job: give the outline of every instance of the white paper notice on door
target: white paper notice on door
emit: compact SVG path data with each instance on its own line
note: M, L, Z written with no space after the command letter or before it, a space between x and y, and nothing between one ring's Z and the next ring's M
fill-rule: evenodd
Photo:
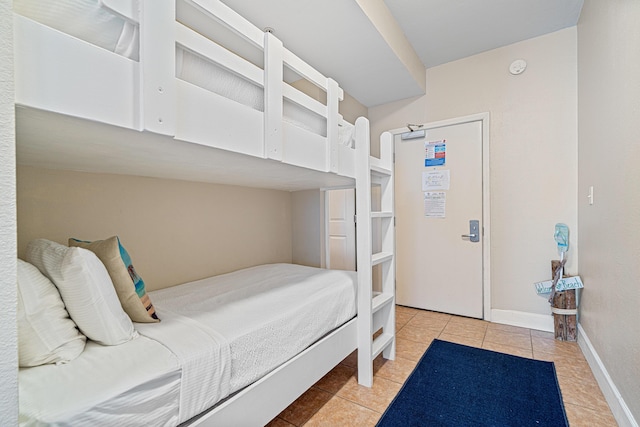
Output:
M446 194L444 191L436 192L428 192L424 192L424 213L425 217L434 218L445 218L446 206Z
M450 184L450 170L435 170L433 171L423 171L422 176L422 191L439 190L449 190Z

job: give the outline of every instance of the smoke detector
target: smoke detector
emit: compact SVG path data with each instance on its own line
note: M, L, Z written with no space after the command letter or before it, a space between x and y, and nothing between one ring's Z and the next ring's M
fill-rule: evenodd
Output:
M524 72L527 66L527 64L525 60L521 59L517 59L510 64L509 71L512 75L518 75Z

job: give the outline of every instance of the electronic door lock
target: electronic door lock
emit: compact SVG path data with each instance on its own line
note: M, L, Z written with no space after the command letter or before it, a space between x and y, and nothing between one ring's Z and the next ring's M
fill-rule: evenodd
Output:
M470 220L469 223L469 234L464 234L460 236L463 238L469 238L470 242L479 242L479 235L480 237L479 228L479 220Z

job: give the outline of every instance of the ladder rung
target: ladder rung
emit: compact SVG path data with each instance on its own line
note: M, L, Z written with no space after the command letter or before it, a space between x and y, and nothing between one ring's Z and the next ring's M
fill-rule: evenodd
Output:
M383 333L373 340L372 347L372 360L376 358L384 349L392 343L394 338L394 334L390 333Z
M371 259L372 265L377 265L390 260L394 257L392 252L378 252L380 253L373 254Z
M373 297L372 302L372 313L375 313L382 308L393 301L393 294L391 293L379 293Z
M389 169L385 168L381 166L375 165L371 164L373 165L370 165L371 172L379 177L388 177L392 175L392 171Z
M375 168L388 175L390 175L391 174L390 165L385 164L380 158L373 156L369 156L370 160L369 162L371 169Z
M376 212L371 212L371 217L374 218L391 218L393 217L393 213L388 211L380 212L378 211L374 211Z

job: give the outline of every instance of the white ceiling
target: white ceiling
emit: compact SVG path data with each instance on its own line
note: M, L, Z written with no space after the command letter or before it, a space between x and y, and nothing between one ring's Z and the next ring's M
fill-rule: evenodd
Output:
M423 94L422 90L355 0L223 0L226 4L260 28L272 27L276 36L292 51L324 74L335 79L344 90L368 107ZM401 28L425 67L431 67L527 39L576 25L584 0L360 0L361 3L383 1Z

